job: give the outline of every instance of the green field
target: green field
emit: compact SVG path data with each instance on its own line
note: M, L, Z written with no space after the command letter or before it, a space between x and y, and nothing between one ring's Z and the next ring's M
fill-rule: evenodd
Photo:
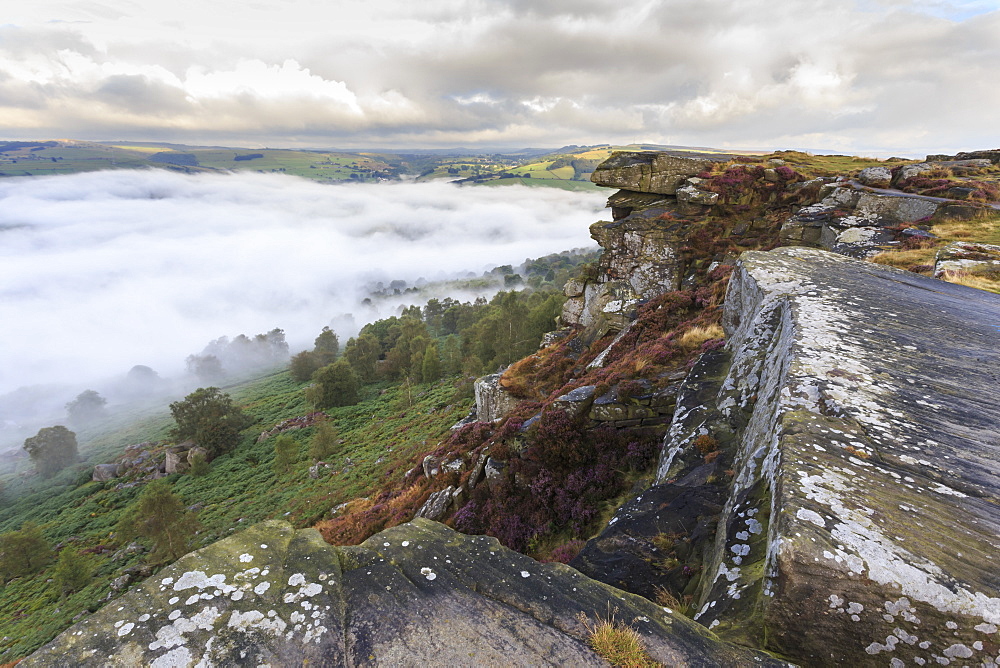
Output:
M531 157L516 151L508 154L463 152L452 154L423 153L343 152L264 148L246 149L129 142L102 143L67 140L32 142L0 142L0 178L74 173L110 169L135 169L151 167L189 173L245 171L263 173L283 173L328 183L394 180L403 176L416 177L417 181L443 180L491 183L488 179L505 175L504 182L575 190L590 189L589 176L593 166L610 154L611 148L560 150L541 157Z

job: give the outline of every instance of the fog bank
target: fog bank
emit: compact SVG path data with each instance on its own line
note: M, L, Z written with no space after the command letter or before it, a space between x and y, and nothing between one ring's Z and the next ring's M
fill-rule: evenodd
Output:
M494 188L412 183L325 185L281 174L187 175L150 170L114 171L0 181L0 355L0 396L20 386L79 382L123 374L136 364L148 365L164 376L182 371L185 357L219 336L261 333L283 327L294 351L340 314L354 312L360 326L372 314L360 312L361 287L374 281L440 279L591 244L587 226L601 217L606 195L514 186Z

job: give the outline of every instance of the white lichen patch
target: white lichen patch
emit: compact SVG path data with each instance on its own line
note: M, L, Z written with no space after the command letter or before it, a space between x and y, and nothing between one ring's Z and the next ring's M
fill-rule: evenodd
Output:
M420 572L427 580L432 581L437 578L437 574L429 567L423 567Z
M253 590L256 595L260 596L262 595L270 588L271 584L270 582L264 581L255 586Z
M239 561L242 563L248 563L252 561L254 556L248 553L244 553L239 556Z
M295 573L288 578L287 584L290 586L297 586L302 585L305 581L305 576L301 573Z
M150 668L186 668L193 662L193 658L189 650L185 647L179 647L164 654L153 660L150 664Z
M287 623L277 615L270 617L257 610L251 610L244 613L237 611L233 612L228 622L227 626L238 631L247 632L251 630L260 630L275 635L281 635L287 627Z

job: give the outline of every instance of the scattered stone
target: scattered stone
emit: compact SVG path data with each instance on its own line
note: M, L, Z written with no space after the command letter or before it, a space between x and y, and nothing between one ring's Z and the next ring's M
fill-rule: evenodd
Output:
M118 471L119 465L117 464L99 464L94 467L92 476L92 480L96 482L105 482L119 477Z
M864 185L875 188L887 188L891 185L892 175L890 169L884 166L876 166L863 169L858 175L857 180Z
M439 520L446 514L453 501L453 494L457 489L453 486L449 485L447 488L431 494L429 498L417 512L415 518L425 518L429 520Z

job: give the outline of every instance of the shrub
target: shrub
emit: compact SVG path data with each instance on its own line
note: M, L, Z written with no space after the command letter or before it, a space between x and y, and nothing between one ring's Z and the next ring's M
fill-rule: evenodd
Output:
M554 562L567 564L578 555L586 544L584 540L571 540L552 549L548 558L543 561Z
M701 454L707 454L715 451L719 448L719 443L715 438L708 434L702 434L695 438L693 443Z

